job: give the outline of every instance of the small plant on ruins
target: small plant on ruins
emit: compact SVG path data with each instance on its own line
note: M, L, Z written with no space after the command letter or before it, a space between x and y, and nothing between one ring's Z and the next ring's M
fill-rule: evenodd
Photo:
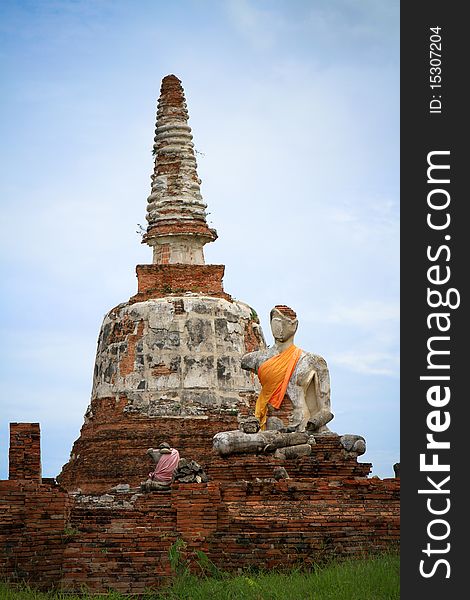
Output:
M138 234L143 238L146 233L146 228L144 228L139 222L137 225L138 229L136 231L137 235Z
M204 577L210 577L216 579L220 579L224 577L224 573L211 561L205 552L196 549L196 563Z
M183 576L188 575L190 571L188 561L186 557L183 553L185 553L187 546L186 542L182 539L178 538L170 547L168 551L168 556L171 568L174 573L179 576Z
M223 410L224 414L234 416L238 416L239 412L239 410L237 409L228 409L224 411Z
M80 534L79 530L78 530L73 527L69 526L65 526L63 534L66 540L70 540L74 538Z
M187 545L183 539L179 538L171 545L168 551L168 557L172 571L178 576L183 579L191 574L191 559L186 555ZM206 553L200 550L195 550L193 558L195 554L195 564L200 571L198 575L207 578L220 579L224 577L223 573L209 558Z

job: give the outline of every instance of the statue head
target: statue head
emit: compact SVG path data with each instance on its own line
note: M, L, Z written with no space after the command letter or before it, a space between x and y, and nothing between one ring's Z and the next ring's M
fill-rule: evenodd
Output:
M284 342L295 335L298 325L297 315L294 310L284 305L276 305L271 311L270 315L271 331L276 342Z

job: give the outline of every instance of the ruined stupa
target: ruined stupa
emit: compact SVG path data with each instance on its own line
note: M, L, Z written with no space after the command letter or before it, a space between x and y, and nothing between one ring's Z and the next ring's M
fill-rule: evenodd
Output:
M184 548L181 557L194 572L201 573L200 551L221 571L237 572L247 568L262 569L310 566L329 557L352 557L396 548L399 540L399 479L367 478L372 465L357 461L366 448L362 436L337 434L326 426L331 421L329 376L325 359L296 347L297 313L285 305L276 305L269 316L274 345L266 349L256 314L248 305L232 299L222 288L223 265L204 265L203 246L217 237L207 225L181 83L174 75L163 79L154 148L156 158L148 207L148 226L144 241L153 247L153 264L137 266L138 293L106 314L99 336L91 402L78 440L58 480L41 476L39 423L10 423L9 480L0 481L0 559L3 578L45 589L57 588L69 592L119 592L136 596L160 587L173 576L175 548ZM167 457L182 453L171 482L142 481L166 451ZM273 383L269 401L277 412L269 416L263 392ZM262 384L260 395L255 387L258 378Z
M202 198L186 103L181 81L173 74L163 78L158 104L153 152L155 160L151 191L147 204L147 229L142 241L153 248L153 264L137 265L138 293L113 309L105 316L99 335L91 399L79 439L75 442L69 462L65 465L59 478L60 483L69 489L98 490L116 482L135 483L148 470L145 449L165 439L184 451L190 441L192 453L210 451L212 435L234 423L238 414L248 412L256 394L255 381L240 365L240 355L265 346L256 312L245 303L235 300L223 290L224 265L205 265L203 247L217 238L217 232L207 225L206 206Z

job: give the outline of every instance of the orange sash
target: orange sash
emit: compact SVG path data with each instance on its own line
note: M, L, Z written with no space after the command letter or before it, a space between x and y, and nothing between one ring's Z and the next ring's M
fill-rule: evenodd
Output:
M262 431L265 429L267 418L267 404L269 403L275 408L279 408L284 398L288 384L302 351L302 350L294 345L292 345L279 354L272 357L261 364L258 370L258 375L262 388L255 407L255 416L259 419Z

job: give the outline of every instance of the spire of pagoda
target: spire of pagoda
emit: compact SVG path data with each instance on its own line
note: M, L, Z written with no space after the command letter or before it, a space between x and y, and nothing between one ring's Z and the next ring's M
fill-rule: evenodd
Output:
M217 238L216 231L208 227L206 220L206 205L203 201L200 190L201 181L198 176L191 131L187 123L188 113L183 89L180 81L174 74L163 77L157 110L156 129L154 144L155 165L152 177L152 187L147 206L147 216L148 226L143 241L153 247L153 264L204 264L203 246Z

